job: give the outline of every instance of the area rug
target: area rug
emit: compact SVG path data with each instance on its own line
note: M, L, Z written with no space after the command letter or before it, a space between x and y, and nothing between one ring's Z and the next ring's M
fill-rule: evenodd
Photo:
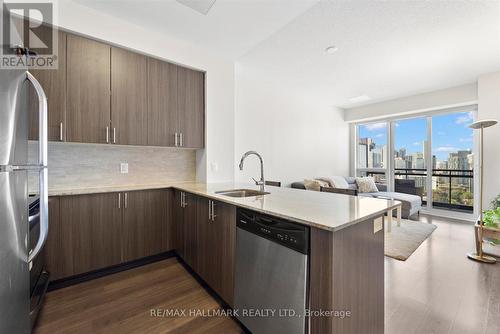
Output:
M385 231L385 255L392 258L403 261L407 260L410 256L432 233L438 226L431 224L418 221L414 221L406 219L402 219L399 227L397 226L396 219L393 219L392 226L392 231L389 233L386 226Z

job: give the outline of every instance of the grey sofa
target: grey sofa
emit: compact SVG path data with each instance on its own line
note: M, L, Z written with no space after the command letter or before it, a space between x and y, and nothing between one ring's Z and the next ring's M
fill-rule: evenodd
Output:
M381 184L375 184L380 192L366 193L359 193L355 177L345 177L349 187L348 189L328 188L321 188L321 191L338 193L357 196L356 195L376 198L381 197L391 198L402 202L402 217L407 219L411 216L420 212L422 204L422 200L420 196L417 195L399 192L388 192L386 186ZM306 189L303 182L294 182L291 186L292 188L301 189Z

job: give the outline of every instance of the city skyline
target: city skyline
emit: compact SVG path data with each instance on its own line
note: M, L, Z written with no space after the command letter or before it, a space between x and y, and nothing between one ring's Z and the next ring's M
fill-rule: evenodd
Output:
M435 116L432 117L432 153L438 161L448 160L449 153L459 151L472 150L473 142L473 131L467 126L473 122L473 116L472 112L462 112ZM423 145L427 136L427 122L425 118L414 118L395 122L395 131L394 135L395 143L395 151L405 148L408 155L419 152L423 153ZM359 126L359 138L370 138L375 142L376 146L387 146L387 122L379 122Z

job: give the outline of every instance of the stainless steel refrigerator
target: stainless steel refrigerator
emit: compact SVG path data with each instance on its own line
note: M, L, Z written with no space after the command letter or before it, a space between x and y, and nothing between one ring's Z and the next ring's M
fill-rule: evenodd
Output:
M24 70L0 69L0 259L0 333L29 333L31 329L30 313L32 309L32 291L30 281L30 270L39 258L48 234L47 149L47 102L45 94L40 84L30 73ZM30 112L28 99L30 90L34 90L38 99L38 119L39 123L38 163L28 164L28 137ZM39 176L38 188L35 192L39 197L39 209L36 214L30 215L28 208L28 172ZM37 235L30 240L30 223L35 220L39 221Z

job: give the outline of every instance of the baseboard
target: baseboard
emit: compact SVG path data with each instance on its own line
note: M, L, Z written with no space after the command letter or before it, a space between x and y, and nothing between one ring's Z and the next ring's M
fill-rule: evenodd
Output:
M102 277L120 272L142 266L173 257L177 256L176 252L173 250L166 252L131 261L85 273L80 274L56 280L50 282L47 291L51 291L59 289L81 283Z

